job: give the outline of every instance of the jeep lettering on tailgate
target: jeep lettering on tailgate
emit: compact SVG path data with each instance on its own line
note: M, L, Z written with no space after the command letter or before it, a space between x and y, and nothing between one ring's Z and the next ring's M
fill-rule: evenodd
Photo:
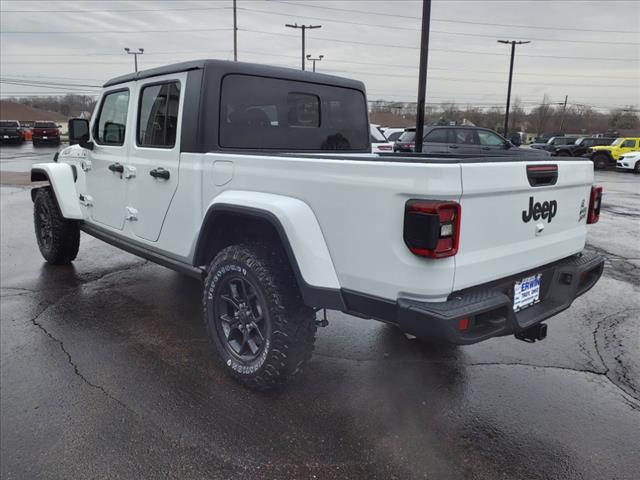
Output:
M543 219L547 219L548 223L551 223L552 219L556 214L557 210L557 202L554 200L534 203L534 198L532 195L529 200L529 211L523 210L522 213L522 220L526 223L532 219L537 220L541 218Z

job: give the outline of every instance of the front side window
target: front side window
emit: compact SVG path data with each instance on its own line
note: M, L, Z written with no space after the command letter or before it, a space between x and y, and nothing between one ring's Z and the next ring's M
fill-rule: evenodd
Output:
M368 150L370 134L367 118L367 108L362 92L348 88L237 74L231 74L224 77L222 84L219 124L219 145L224 148L251 149L270 149L290 151L300 151L339 150L343 151Z
M477 144L476 138L475 131L470 129L455 129L455 144L461 144L470 145Z
M630 140L625 140L621 146L623 148L631 148L635 147L636 143L634 139L633 141L632 139Z
M496 134L490 131L484 130L480 130L477 132L480 145L487 146L503 146L504 142L502 138Z
M122 90L106 94L103 99L101 107L96 123L95 139L99 144L115 146L120 146L124 144L125 137L129 98L129 90Z
M180 82L171 82L170 83L158 84L144 87L141 92L138 116L137 144L141 147L168 148L174 148L176 139L180 97Z

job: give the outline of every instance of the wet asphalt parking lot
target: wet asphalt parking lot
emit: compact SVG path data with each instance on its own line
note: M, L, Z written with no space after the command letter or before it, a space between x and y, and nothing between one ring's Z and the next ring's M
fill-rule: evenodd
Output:
M50 159L54 148L36 149L27 143L21 147L2 147L0 158L1 241L0 384L0 472L2 479L161 478L298 478L462 479L637 479L640 463L640 176L614 171L596 172L596 180L606 189L600 222L590 228L588 247L602 253L607 260L604 276L595 288L549 322L549 337L541 343L528 344L509 337L460 348L428 347L381 323L329 312L329 327L318 330L315 354L303 375L285 390L266 393L249 392L224 375L210 349L200 311L200 283L83 235L78 259L69 267L49 267L39 255L32 227L32 206L24 174L32 164Z

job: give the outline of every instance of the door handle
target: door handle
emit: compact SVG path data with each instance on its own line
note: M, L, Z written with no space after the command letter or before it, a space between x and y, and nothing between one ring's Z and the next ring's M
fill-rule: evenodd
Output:
M449 148L451 149L455 149L459 148L458 145L450 145Z
M162 168L163 167L158 167L158 168L151 170L149 173L152 177L157 178L161 178L167 181L170 177L170 173L169 171Z
M482 150L490 150L490 147L485 147L487 146L483 147L482 146Z
M117 163L111 164L107 167L110 171L115 172L122 173L124 172L124 168L122 164L115 162Z

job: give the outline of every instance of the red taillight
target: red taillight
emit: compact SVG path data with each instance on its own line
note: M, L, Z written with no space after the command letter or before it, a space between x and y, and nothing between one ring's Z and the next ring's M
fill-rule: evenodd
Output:
M598 222L600 212L603 189L601 186L592 186L588 213L587 220L587 224L594 224Z
M404 240L411 252L416 255L431 258L442 258L456 255L458 249L460 229L461 206L457 202L420 200L412 200L407 203L405 210L404 233Z

